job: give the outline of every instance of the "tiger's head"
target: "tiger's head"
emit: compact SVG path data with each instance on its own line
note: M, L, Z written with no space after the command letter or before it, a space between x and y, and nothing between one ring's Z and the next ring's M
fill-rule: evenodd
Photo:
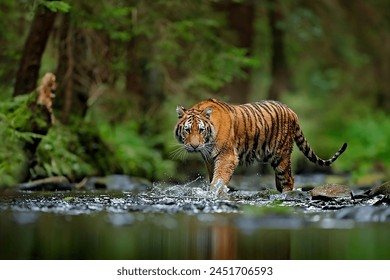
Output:
M211 150L213 146L214 136L214 130L213 125L210 119L212 112L212 107L207 107L204 109L195 108L187 109L181 106L177 106L178 121L175 128L175 136L179 143L183 144L186 151L191 152L200 152L204 155L210 154Z

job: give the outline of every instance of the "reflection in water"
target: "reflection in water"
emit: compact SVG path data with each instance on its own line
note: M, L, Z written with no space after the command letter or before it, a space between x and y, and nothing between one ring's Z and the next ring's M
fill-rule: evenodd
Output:
M124 191L108 192L60 192L54 193L34 192L30 193L20 192L0 197L0 259L390 259L390 244L387 239L390 234L390 213L387 202L380 197L375 197L369 200L350 199L337 201L314 201L304 192L293 192L286 194L276 194L269 190L261 192L249 190L233 192L229 200L216 199L207 189L207 185L200 179L184 185L153 186L150 190L137 192Z
M352 228L340 228L326 229L314 226L271 228L260 223L250 231L242 226L242 219L250 219L246 222L257 223L253 219L237 214L203 214L199 215L147 213L127 213L115 214L103 212L87 215L61 215L49 213L41 213L28 218L20 218L20 213L16 214L10 211L1 211L0 216L0 259L7 259L390 259L390 246L388 239L390 228L386 223L361 223Z
M39 213L35 212L29 212L21 211L19 212L14 212L13 215L15 222L18 224L24 225L25 224L31 224L36 222L39 216Z
M211 227L212 237L211 241L212 251L212 259L237 259L237 238L236 229L231 226L227 224L218 224Z

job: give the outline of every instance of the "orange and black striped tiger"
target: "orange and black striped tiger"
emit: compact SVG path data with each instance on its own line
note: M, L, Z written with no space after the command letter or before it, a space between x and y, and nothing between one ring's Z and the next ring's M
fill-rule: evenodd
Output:
M298 123L298 117L292 110L282 103L274 101L264 101L238 105L233 105L213 99L209 99L198 103L188 110L181 106L177 106L178 120L174 132L175 136L188 152L200 152L207 166L212 189L222 180L224 186L228 184L237 165L245 163L250 164L255 160L270 163L275 172L275 180L277 191L289 191L293 189L294 179L291 173L291 155L294 141L309 160L321 166L330 166L347 148L346 142L331 159L323 160L316 155L306 140Z

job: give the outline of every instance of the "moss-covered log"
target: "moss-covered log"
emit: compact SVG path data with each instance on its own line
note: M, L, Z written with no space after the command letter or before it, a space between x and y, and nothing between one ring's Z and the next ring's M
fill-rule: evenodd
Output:
M55 119L51 107L53 95L52 91L55 89L55 76L49 72L44 77L40 86L32 93L16 97L0 106L0 135L3 140L4 147L4 152L0 153L0 174L5 179L0 184L7 185L28 180L31 176L30 171L36 163L35 157L37 148L43 137L47 134ZM51 82L54 77L54 83L48 82L47 75L51 77Z

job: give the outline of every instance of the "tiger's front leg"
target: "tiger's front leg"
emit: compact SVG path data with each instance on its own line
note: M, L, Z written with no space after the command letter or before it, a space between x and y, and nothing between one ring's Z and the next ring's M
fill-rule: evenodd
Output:
M238 158L233 151L232 153L225 153L221 154L215 159L213 175L211 183L211 191L219 193L220 191L219 189L227 186L239 162Z

